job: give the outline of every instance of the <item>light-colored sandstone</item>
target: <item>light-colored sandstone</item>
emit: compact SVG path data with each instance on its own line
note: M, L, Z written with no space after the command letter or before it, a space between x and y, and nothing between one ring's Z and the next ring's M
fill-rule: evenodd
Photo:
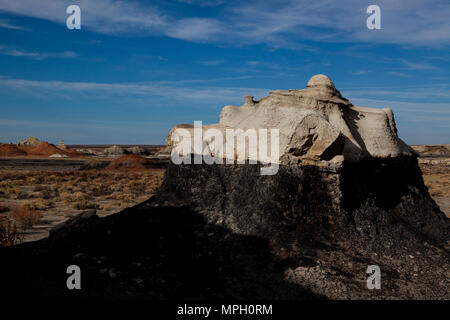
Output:
M279 129L279 154L281 159L284 155L292 156L307 160L330 160L337 156L351 162L356 162L367 157L382 158L405 156L417 156L417 153L399 138L392 110L388 108L371 108L355 106L341 95L332 82L327 76L318 74L312 77L307 84L306 89L300 90L277 90L270 92L269 96L256 101L250 96L246 96L244 105L240 107L228 105L221 110L219 123L202 127L203 129L214 128L220 130L226 138L225 129L240 129L244 131L236 136L245 136L247 129ZM179 125L172 129L167 140L167 147L180 147L184 140L178 138L178 142L172 142L174 132L179 128L189 131L193 137L194 130L192 125ZM235 157L249 159L249 152L238 148L237 155L227 150L224 154L226 158Z

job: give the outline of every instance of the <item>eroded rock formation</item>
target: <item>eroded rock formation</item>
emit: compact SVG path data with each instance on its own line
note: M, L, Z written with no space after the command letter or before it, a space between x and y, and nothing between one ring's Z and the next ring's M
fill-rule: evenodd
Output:
M310 79L305 90L277 90L270 92L269 96L256 101L250 96L245 97L245 103L242 107L230 106L225 106L220 113L220 120L218 124L204 126L205 129L216 129L222 131L225 138L227 129L243 129L236 137L247 135L245 130L252 129L258 130L275 128L279 130L279 147L280 163L283 163L283 159L291 161L282 156L288 155L307 160L330 160L337 156L342 156L341 161L356 162L366 158L382 158L417 155L415 151L406 144L398 137L393 112L388 108L379 109L354 106L347 99L343 98L330 79L324 75L316 75ZM167 146L183 149L182 145L186 140L172 138L179 128L190 131L193 138L193 126L183 125L174 127L169 134ZM237 154L244 153L243 158L250 159L244 148L237 147ZM234 152L227 150L220 155L226 157L233 157ZM223 148L225 149L226 141L223 141ZM193 142L189 141L190 145L193 146Z
M431 198L424 184L417 160L417 153L398 137L393 114L390 109L377 109L354 106L337 91L330 79L322 74L311 78L305 90L274 91L267 97L255 102L252 97L246 97L243 107L225 106L221 112L219 124L208 126L223 130L227 128L280 128L280 168L274 176L260 176L259 165L245 164L196 164L170 165L166 173L166 178L153 203L158 206L188 206L202 214L209 223L218 225L239 234L257 236L269 240L276 255L293 258L294 266L286 271L286 276L295 283L315 287L319 281L330 282L314 292L331 298L366 296L364 285L349 284L347 278L332 271L349 272L348 263L353 266L356 260L378 265L390 274L388 288L379 297L447 297L450 277L448 254L450 235L450 222ZM320 264L307 267L297 264L304 259L312 256L320 259ZM422 289L407 293L409 284ZM340 283L334 288L331 283ZM424 274L433 275L425 279Z

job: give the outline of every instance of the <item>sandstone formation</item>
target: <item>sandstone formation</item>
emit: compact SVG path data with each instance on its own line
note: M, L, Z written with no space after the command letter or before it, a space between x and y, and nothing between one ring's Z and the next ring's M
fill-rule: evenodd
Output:
M415 151L399 139L392 110L388 108L379 109L354 106L347 99L343 98L330 79L324 75L316 75L310 79L305 90L277 90L270 92L269 96L256 101L250 96L245 97L245 103L242 107L230 106L225 106L220 113L220 120L218 124L204 126L205 129L213 128L222 131L225 138L225 129L244 129L237 137L244 136L247 129L266 129L275 128L279 129L279 152L281 164L284 160L291 161L292 155L296 161L303 159L316 161L330 160L337 156L342 156L340 160L356 162L366 158L382 158L417 155ZM182 145L187 140L179 139L179 145L173 142L173 135L180 128L190 131L193 138L193 126L179 125L170 130L166 146L185 150L189 148ZM234 152L227 151L220 154L223 158L235 157L235 153L245 159L249 159L249 154L239 149ZM192 150L193 142L189 141Z
M103 152L104 155L113 156L122 155L126 153L125 149L117 145L113 145L113 146L106 148Z
M102 152L95 150L94 150L90 148L78 148L74 150L81 154L96 156L100 156L102 153Z
M277 255L292 258L296 263L284 272L290 282L310 286L317 293L331 298L348 297L366 297L371 294L333 273L334 268L343 272L350 272L346 264L355 265L355 254L367 264L375 264L392 274L388 287L380 296L386 298L403 297L428 298L447 297L450 284L449 258L450 222L429 195L417 161L417 153L398 137L393 114L389 108L377 109L354 106L340 94L328 77L319 74L311 78L305 90L272 91L269 96L257 101L247 96L243 107L225 106L221 112L219 124L203 127L224 130L231 128L280 128L280 166L276 175L260 176L260 167L266 164L171 164L166 172L166 177L152 205L163 206L187 206L203 215L207 222L218 225L238 234L257 236L268 240ZM320 266L314 263L310 266L297 264L308 256L320 260ZM174 149L183 144L183 139L175 140ZM409 291L407 283L421 289ZM421 273L434 276L426 279L419 277ZM317 286L324 276L326 284ZM403 273L418 274L411 278Z
M28 138L23 140L18 143L18 146L33 147L34 147L40 144L41 142L40 140L34 137L30 137Z
M61 140L60 144L56 147L62 150L66 150L67 148L67 147L64 142L65 141Z
M137 155L146 155L147 153L148 152L144 149L138 146L132 146L134 147L125 148L126 152L131 153Z

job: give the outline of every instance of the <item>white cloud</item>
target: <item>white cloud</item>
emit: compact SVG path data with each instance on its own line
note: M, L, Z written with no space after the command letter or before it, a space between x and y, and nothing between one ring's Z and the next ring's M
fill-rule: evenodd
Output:
M179 39L193 41L212 41L219 42L219 35L223 34L224 30L224 27L221 22L215 19L201 18L186 18L174 22L170 24L165 32L168 36ZM217 38L215 39L215 35Z
M72 4L80 5L82 26L97 32L103 33L148 32L158 28L166 26L166 17L160 14L154 6L142 6L136 1L90 0L22 0L18 1L0 1L0 10L20 15L28 16L52 21L64 25L67 18L66 7Z
M331 42L344 42L353 41L371 43L386 43L440 46L450 44L450 6L447 0L415 0L403 1L381 0L377 1L382 13L382 30L368 30L366 26L367 15L366 10L369 3L353 0L332 1L328 0L255 0L244 2L226 2L217 7L214 14L207 17L191 16L182 16L178 13L164 10L162 2L158 8L155 2L145 4L136 1L90 0L22 0L20 1L0 1L0 10L16 14L44 19L64 24L66 17L65 8L70 4L79 4L82 11L82 27L98 32L112 34L123 33L164 35L175 38L191 41L223 43L238 45L258 43L267 43L275 47L290 47L295 48L298 43L307 40ZM196 4L207 3L188 0L183 0Z
M198 61L197 63L207 66L214 66L223 64L226 61L222 60L207 60L203 61Z
M424 63L408 61L403 59L400 61L405 64L408 68L408 69L415 70L433 70L437 69L436 67L428 63Z
M389 74L400 77L411 77L411 75L409 74L404 73L395 71L390 71L392 72L388 72Z
M7 48L3 46L0 46L0 55L5 55L17 57L24 57L35 60L40 60L48 58L59 58L63 59L70 58L74 58L78 57L78 56L75 52L69 51L58 53L45 53L33 51L28 51L20 50L12 48Z
M257 88L242 88L211 86L207 86L208 82L212 83L223 80L227 80L229 78L205 80L193 80L169 82L119 83L70 82L58 81L40 81L10 78L0 76L0 87L8 88L34 95L51 94L62 97L68 98L71 93L78 93L87 95L91 94L93 98L119 96L129 97L132 96L146 96L161 97L166 99L182 101L188 100L203 103L217 102L218 101L225 103L237 103L242 102L244 96L250 94L256 97L261 97L268 94L269 89ZM202 86L192 86L197 83L202 83ZM187 86L186 83L191 83L191 86Z

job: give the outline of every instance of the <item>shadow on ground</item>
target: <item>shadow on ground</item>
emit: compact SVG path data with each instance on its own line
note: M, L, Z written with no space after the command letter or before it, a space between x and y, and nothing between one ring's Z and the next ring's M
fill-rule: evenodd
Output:
M179 299L188 300L255 299L314 299L323 298L297 285L290 284L283 280L283 271L291 262L280 260L271 253L267 241L259 237L234 234L221 227L205 223L203 217L187 208L136 206L109 217L100 219L95 216L80 220L76 228L59 232L43 240L0 250L1 263L2 294L11 299L18 298L62 299L71 298L102 299L141 299L162 300ZM81 268L82 280L82 289L69 291L66 286L66 270L69 265L77 265Z

